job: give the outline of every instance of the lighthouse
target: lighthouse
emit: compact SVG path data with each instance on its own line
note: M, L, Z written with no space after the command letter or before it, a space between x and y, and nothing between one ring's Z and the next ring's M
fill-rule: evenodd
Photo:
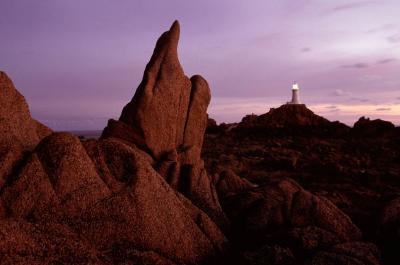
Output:
M299 96L299 86L297 82L294 82L292 86L292 100L287 104L301 104Z

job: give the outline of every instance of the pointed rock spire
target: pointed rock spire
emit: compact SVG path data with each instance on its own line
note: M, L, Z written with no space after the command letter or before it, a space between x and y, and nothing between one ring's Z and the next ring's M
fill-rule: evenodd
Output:
M178 58L177 50L180 32L179 22L175 21L168 32L163 33L158 40L152 56L146 67L142 81L137 89L133 98L124 108L121 114L119 121L129 125L135 133L134 139L144 145L152 154L155 158L159 158L164 154L174 150L183 144L184 134L191 94L191 80L185 75ZM112 135L112 128L105 129ZM206 110L208 102L204 109Z
M215 189L211 184L200 155L207 122L207 109L211 96L209 87L206 80L197 74L190 79L185 75L179 61L177 52L180 30L179 22L175 21L169 31L163 33L158 40L152 56L146 67L143 78L132 99L124 108L118 122L110 120L102 135L103 138L111 137L119 138L132 143L151 154L155 161L155 168L162 177L167 180L172 187L186 196L197 206L211 217L217 224L222 225L226 223L226 218L219 204Z

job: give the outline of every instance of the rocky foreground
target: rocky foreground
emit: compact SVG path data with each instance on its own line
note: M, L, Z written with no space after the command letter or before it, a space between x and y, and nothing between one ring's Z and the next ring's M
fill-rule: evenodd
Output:
M357 136L345 140L329 135L334 128L341 135L348 134L350 129L340 124L332 124L319 117L312 124L301 114L303 133L313 132L323 122L324 132L317 137L288 136L286 128L296 132L296 126L274 124L260 116L250 117L237 126L208 126L207 109L211 96L207 82L200 76L186 77L178 59L179 24L175 22L158 40L152 57L145 70L143 78L132 99L123 109L119 120L110 120L100 139L81 141L72 134L55 132L32 118L24 98L15 88L5 73L0 72L0 264L287 264L396 264L396 249L399 245L400 195L396 179L399 175L399 140L391 130L380 145L369 145L368 141L380 142L379 137L369 138L361 146ZM369 126L369 121L362 121L360 126ZM206 127L208 132L202 149ZM269 130L268 123L278 130Z
M293 264L325 264L399 264L400 260L400 129L386 121L360 118L352 128L338 122L331 122L315 114L304 105L284 105L261 115L247 115L239 124L222 124L218 126L214 121L209 120L203 153L209 174L221 179L236 179L236 190L226 193L226 185L216 185L222 207L232 223L235 247L238 251L246 254L251 264L256 260L255 264L289 264L277 262L284 257L290 259ZM326 212L322 215L335 224L335 228L324 226L319 212L323 208ZM309 191L304 191L299 185Z

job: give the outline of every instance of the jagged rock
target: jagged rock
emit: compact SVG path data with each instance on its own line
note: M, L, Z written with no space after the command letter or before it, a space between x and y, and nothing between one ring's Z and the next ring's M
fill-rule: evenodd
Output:
M215 185L218 193L218 196L221 198L228 196L232 193L235 193L244 191L257 187L249 181L236 175L234 171L229 169L228 170L222 171L219 175Z
M361 237L361 232L344 213L337 208L329 200L313 195L306 191L294 181L289 179L271 179L269 182L252 189L249 191L240 193L225 197L222 201L223 208L230 218L237 237L238 237L244 242L255 242L269 237L281 240L282 236L276 236L276 232L282 229L305 228L303 227L314 226L320 230L325 230L330 234L335 235L335 239L330 241L334 243L359 240ZM304 241L308 237L320 241L323 237L312 235L303 230L305 234ZM326 243L320 242L312 244L324 245ZM316 230L307 230L315 234Z
M267 264L276 265L291 265L297 264L294 256L292 252L288 247L284 247L277 245L271 246L264 246L254 251L248 251L242 254L242 260L243 260L241 264L246 265L263 265Z
M7 178L18 170L19 166L24 158L27 151L31 151L39 142L42 138L51 133L51 130L39 122L31 118L29 108L24 98L15 88L12 82L4 72L0 71L0 157L0 190L5 183Z
M116 193L98 203L79 218L71 220L76 228L83 235L100 248L106 251L117 251L124 256L132 249L144 249L154 251L164 257L177 263L182 262L186 264L195 264L203 262L221 252L225 247L226 239L215 224L203 213L188 201L183 201L176 193L154 169L151 164L151 157L138 148L114 139L101 140L96 144L88 143L86 147L93 160L100 175ZM110 181L113 175L115 180Z
M104 263L99 259L100 256L97 250L87 242L83 240L65 225L57 224L33 224L21 219L2 219L0 222L0 250L1 264L8 264L12 265L17 264L86 264L109 264L108 262Z
M346 125L337 121L332 122L316 114L311 110L307 108L304 104L286 104L276 108L271 108L269 112L258 116L254 114L245 116L238 125L235 131L244 135L249 134L255 134L268 136L285 134L306 135L311 133L314 135L331 135L340 136L349 132L350 128Z
M4 72L0 71L0 157L0 191L4 190L6 185L13 179L18 172L20 167L23 163L28 151L31 151L37 144L41 138L37 133L37 122L31 118L28 106L24 98L15 88L12 82ZM5 214L4 204L3 206L3 214Z
M354 124L353 131L354 133L359 136L365 136L372 137L397 134L396 133L396 132L394 124L388 121L386 121L379 119L371 120L368 118L362 117Z
M32 221L41 221L46 215L51 213L57 215L58 213L63 211L60 207L61 203L46 172L45 172L37 154L33 154L27 161L18 175L15 180L6 187L1 195L1 200L5 208L5 217L14 218L28 218Z
M98 175L94 166L78 138L69 133L55 133L44 139L36 149L37 154L41 162L42 166L48 177L52 185L57 196L62 202L63 209L71 215L78 214L87 208L110 195L111 193L109 189Z
M157 42L152 58L146 67L142 81L137 89L133 98L124 108L118 121L110 120L102 135L103 139L112 137L121 139L137 146L151 155L155 161L154 166L158 173L166 179L171 186L186 196L198 207L206 213L217 223L222 226L227 225L227 220L219 204L215 189L210 180L204 168L204 164L200 156L203 142L204 133L207 126L207 109L211 97L209 87L205 79L197 74L190 79L185 75L178 59L177 49L180 31L179 23L176 21L169 30L162 35Z
M183 146L192 147L195 151L190 157L186 157L185 161L181 161L182 164L194 164L199 162L201 153L201 148L203 144L203 140L205 131L207 126L207 121L208 117L207 112L207 108L210 102L211 98L210 90L207 81L199 75L194 75L190 80L192 85L189 104L188 111L185 124L183 136Z
M22 160L24 155L24 151L20 144L12 142L8 143L4 143L0 145L0 189L3 188L6 183L7 180L16 170L21 162L20 160Z
M141 133L147 146L152 152L155 157L160 157L163 153L171 151L183 144L184 134L191 92L191 82L185 75L178 59L177 52L180 30L179 23L176 21L172 26L170 30L164 33L157 42L152 58L146 67L142 83L138 87L132 101L125 106L122 112L119 120L133 127L138 129Z
M207 124L207 109L211 97L209 87L205 79L197 74L190 79L185 75L178 59L177 50L180 29L177 20L169 31L165 32L158 40L152 57L145 70L143 80L137 89L133 98L124 108L118 122L111 120L103 133L103 138L115 137L130 141L140 146L145 146L150 153L157 159L161 159L167 154L176 150L184 150L191 149L190 156L186 155L181 156L181 164L196 164L200 159L200 155L204 134ZM129 125L129 129L124 125Z
M340 243L340 240L335 233L315 226L309 226L305 227L297 227L289 231L287 235L289 241L291 241L292 248L299 254L309 253L316 250L325 249L329 247Z
M398 247L400 243L400 198L395 198L397 199L392 200L385 205L382 210L380 218L379 229L380 239L381 243L384 248L385 252L384 252L386 260L391 262L400 259L400 254L398 250Z
M128 143L134 143L135 145L140 147L145 150L148 150L145 142L143 138L137 128L130 126L127 124L123 122L114 120L115 119L110 119L106 127L103 131L101 137L102 139L111 138L111 137L120 139Z
M255 115L249 115L245 117L242 121L243 125L250 124L254 124L261 125L269 127L276 127L305 126L319 126L331 123L326 119L322 117L315 114L303 104L286 104L276 108L271 108L269 112L265 114L259 116Z
M67 133L54 133L43 140L15 178L0 195L2 208L0 216L8 218L23 218L35 223L50 222L64 225L77 233L84 242L90 242L91 247L113 262L132 260L147 262L199 264L219 255L225 251L227 242L223 234L210 218L181 195L178 195L152 167L152 159L148 154L137 148L115 139L85 142L86 151L76 136ZM61 255L54 254L55 259L61 258ZM26 262L31 261L28 256ZM52 242L48 247L53 247Z
M36 132L40 140L52 134L53 132L53 130L48 127L40 122L34 119L33 120L34 125L35 123L36 128Z
M369 243L359 242L350 242L348 243L339 244L326 251L322 251L318 253L308 262L305 264L314 265L334 265L338 264L371 265L380 265L380 253L378 249L375 245Z
M16 90L12 82L5 73L0 71L0 136L1 134L0 145L12 143L21 145L24 150L31 150L36 146L40 139L39 138L36 131L36 125L30 114L29 109L24 97Z

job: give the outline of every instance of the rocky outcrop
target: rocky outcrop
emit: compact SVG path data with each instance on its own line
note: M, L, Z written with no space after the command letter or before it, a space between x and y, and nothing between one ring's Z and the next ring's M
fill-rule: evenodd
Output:
M204 152L209 173L201 156L204 133L208 124L217 126L207 118L207 108L210 101L210 90L206 81L200 76L186 77L177 57L177 48L179 37L179 25L176 21L160 38L133 99L124 107L119 120L110 120L100 139L83 141L68 133L55 133L30 117L27 105L5 74L0 74L0 118L5 122L0 124L0 213L0 250L1 264L168 264L173 265L226 264L380 264L380 252L375 245L367 242L376 230L364 229L374 221L366 208L371 207L375 212L383 201L398 197L398 190L395 181L385 196L370 192L372 186L384 190L381 183L398 175L396 141L371 146L367 140L359 151L351 139L347 142L338 138L337 132L350 129L338 123L332 123L314 114L303 105L283 106L264 115L251 115L238 124L220 125L209 139ZM399 202L395 199L384 208L379 226L379 237L393 248L378 241L383 248L384 261L396 256L395 248L398 244ZM312 132L306 128L332 130L336 137L331 145L326 136L317 139L300 136ZM383 157L392 163L382 179L366 170L367 166L381 165ZM342 157L336 153L340 148L356 153ZM363 154L372 147L377 156L371 159ZM278 130L278 139L265 133ZM304 189L294 178L314 193ZM357 169L363 177L353 174ZM356 159L358 152L363 155L360 159ZM287 137L288 132L296 133ZM364 238L359 227L363 228ZM338 208L345 210L351 217Z
M259 116L255 115L249 115L243 118L242 123L245 124L256 124L265 126L270 127L277 127L304 126L319 126L331 123L326 119L322 117L315 114L303 104L286 104L276 108L271 108L269 112L265 114Z
M12 82L6 74L0 71L0 157L0 190L6 183L6 179L16 171L24 158L26 153L32 150L39 142L43 137L51 133L51 130L39 122L31 118L29 108L24 98L15 88Z
M110 264L101 260L101 256L96 249L87 242L83 240L67 226L59 224L35 224L19 219L2 219L0 222L0 233L1 237L0 244L0 255L2 264L95 264Z
M257 236L265 236L259 233L269 231L275 234L276 228L289 226L293 228L300 227L315 226L334 234L338 238L339 242L345 242L353 240L357 240L361 238L361 231L352 223L350 218L344 214L335 206L329 201L321 197L315 196L301 188L296 182L290 179L276 180L271 180L266 184L246 192L240 192L224 197L223 204L224 209L230 217L234 221L233 225L238 225L237 231L241 231L241 237L251 238Z
M395 264L400 258L400 254L398 250L398 247L400 243L400 197L388 202L383 208L381 212L379 223L379 230L380 242L382 245L384 250L384 254L385 261L389 264Z
M279 264L379 264L380 253L376 246L370 243L358 242L361 238L361 232L351 219L328 200L314 195L300 187L296 182L290 179L270 179L268 182L250 190L239 189L225 196L221 196L223 208L229 216L232 223L232 242L240 254L238 259L243 260L241 264Z
M243 192L251 189L256 187L258 186L254 184L244 178L239 177L233 170L229 169L223 171L217 175L215 182L216 187L218 194L218 195L221 199L232 194Z
M207 173L200 155L207 118L206 110L210 100L210 91L207 83L201 76L195 76L190 79L185 76L177 58L176 52L180 25L176 22L158 41L153 57L146 69L144 79L133 99L124 109L119 121L110 121L101 140L81 141L71 133L54 133L48 128L30 117L28 107L23 98L13 87L11 82L2 72L1 77L0 113L2 121L0 129L3 133L0 143L1 174L0 186L0 253L3 261L10 264L52 263L97 264L213 264L227 251L227 239L213 220L225 220L215 190ZM174 164L177 172L170 171Z
M330 249L318 253L306 264L315 265L327 265L346 264L369 265L380 265L380 253L378 249L375 245L369 243L359 242L350 242L336 245Z
M175 21L170 30L164 33L158 40L152 57L146 67L142 82L137 89L133 98L124 108L122 112L119 120L137 129L148 148L156 158L160 158L164 154L172 151L179 147L184 145L184 139L185 127L188 115L191 96L191 81L185 75L178 59L177 50L180 32L179 22ZM200 89L205 89L209 95L209 90L207 84ZM207 108L209 99L205 99L205 108Z
M215 133L206 134L202 153L209 174L213 176L222 207L232 223L232 232L231 241L243 264L264 264L307 264L311 262L318 264L378 264L397 264L399 259L398 249L399 241L399 202L400 186L398 180L400 173L400 150L398 129L386 122L382 123L391 133L386 133L384 129L376 131L376 134L368 134L369 129L363 130L348 128L342 131L332 123L309 125L301 125L294 116L291 123L283 122L291 118L290 111L282 107L279 112L272 111L263 115L248 115L233 129ZM289 178L294 179L302 188L297 192L289 191L293 185L284 185L285 189L276 187L272 180L282 181ZM355 228L359 233L339 233L335 231L340 227ZM242 180L257 184L256 188L242 188ZM334 229L326 229L328 221L343 223ZM301 110L299 115L307 120L314 119ZM321 209L328 215L323 218L313 210ZM297 205L302 205L295 215L291 214ZM327 220L325 228L318 224L321 220ZM265 118L269 122L263 123L261 117ZM373 121L366 121L367 127ZM335 249L337 245L341 245L340 250ZM301 225L295 220L303 220ZM282 194L293 194L288 196ZM347 238L342 236L348 234Z
M368 118L362 117L356 122L355 123L353 129L353 133L358 136L371 137L376 137L389 136L397 134L394 124L388 121L386 121L379 119L371 120Z
M3 210L0 216L7 219L21 218L39 226L55 224L70 229L70 235L79 239L79 244L87 244L89 249L101 254L105 259L114 262L132 260L148 260L173 263L196 264L206 262L224 252L226 248L226 239L219 229L206 214L193 205L188 199L183 200L151 166L151 157L142 151L117 140L109 139L98 142L86 142L86 150L77 138L67 133L54 133L43 140L30 157L21 171L0 195ZM65 235L61 232L46 247L57 248L58 237L62 238ZM25 259L16 253L14 261L22 260L29 261L34 258L28 255ZM63 258L62 254L53 253L55 260ZM38 238L47 237L46 232L38 232ZM38 245L38 251L45 251L45 246ZM3 227L0 222L0 229L7 229L8 222ZM18 226L23 225L17 222Z
M151 155L154 160L154 167L168 182L172 187L186 196L198 207L204 211L217 223L222 226L227 225L227 220L221 208L213 185L210 178L204 168L204 164L200 156L203 142L204 133L207 126L207 109L211 97L209 87L205 79L200 76L196 75L189 79L184 73L178 59L177 50L180 31L180 24L176 21L169 30L162 35L157 42L152 58L146 67L142 81L138 87L133 98L124 108L118 121L110 120L102 135L102 139L111 138L118 138L135 145Z
M279 135L291 133L301 135L306 135L311 133L314 135L331 135L340 136L349 132L350 128L344 124L337 121L332 122L322 117L317 115L303 104L286 104L276 108L271 108L269 112L261 115L257 115L253 114L245 116L238 125L236 131L243 134L251 134L265 135L269 137L275 135Z
M24 97L16 90L12 82L4 72L0 72L0 116L1 120L0 125L0 145L3 146L12 142L19 145L24 149L31 150L36 146L40 139L39 138L36 131L36 124L30 115L29 109Z

